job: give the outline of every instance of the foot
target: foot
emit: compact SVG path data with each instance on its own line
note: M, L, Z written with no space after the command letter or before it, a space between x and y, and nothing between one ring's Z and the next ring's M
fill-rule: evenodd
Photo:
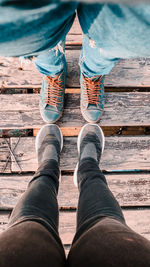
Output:
M62 149L63 145L63 137L61 132L58 126L54 124L46 124L48 125L44 125L37 134L35 143L36 151L38 159L38 164L39 166L45 161L51 160L52 159L57 161L59 165L60 159L60 153Z
M99 121L104 107L104 76L97 76L90 78L85 77L84 74L81 73L80 79L81 93L81 112L85 120L92 123L95 123Z
M63 70L61 73L54 77L46 76L43 78L43 82L40 94L40 112L42 117L45 122L50 123L55 123L61 116L63 111L64 103L65 86L66 72Z
M104 149L105 140L103 132L101 128L96 124L90 124L90 123L83 126L79 134L77 142L78 155L79 157L78 162L75 169L74 176L74 183L76 187L78 183L77 181L77 177L78 167L80 163L83 159L89 158L93 158L94 159L99 163L100 159Z

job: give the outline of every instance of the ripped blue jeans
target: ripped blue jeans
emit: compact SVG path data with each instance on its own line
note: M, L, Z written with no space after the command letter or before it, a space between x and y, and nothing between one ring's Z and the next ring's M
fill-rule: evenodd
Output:
M102 4L80 4L77 10L79 21L84 35L83 38L83 43L79 63L81 72L87 77L92 77L98 75L103 75L107 74L111 71L117 60L121 58L127 58L149 57L150 55L150 5L139 4L134 6L134 5L126 6L128 5ZM39 71L44 74L54 76L61 72L63 69L64 64L63 63L65 59L64 52L65 40L63 40L53 49L43 53L37 57L35 63Z
M36 56L35 64L40 72L46 75L54 76L62 71L65 59L64 50L64 42L66 35L70 29L74 20L76 9L79 20L84 36L83 45L80 58L80 67L82 72L88 77L99 75L108 74L115 64L118 59L122 58L127 59L127 58L150 57L150 4L104 4L90 4L75 2L67 2L51 1L45 0L41 3L36 1L28 1L25 3L20 0L15 2L4 0L0 4L0 55L5 56Z
M111 70L115 63L115 61L111 61L100 56L100 51L98 47L96 47L94 40L92 40L86 35L84 35L83 41L83 45L81 51L79 62L81 72L87 77L92 77L98 75L103 75L108 74ZM34 62L39 72L43 74L43 75L47 75L53 77L54 77L63 71L65 64L66 59L65 58L65 40L59 42L56 46L48 51L44 52L42 52L39 56L38 55L34 61Z

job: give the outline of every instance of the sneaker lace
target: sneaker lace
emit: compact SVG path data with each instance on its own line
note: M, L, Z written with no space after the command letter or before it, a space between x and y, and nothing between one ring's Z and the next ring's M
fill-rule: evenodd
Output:
M84 76L83 78L84 78L83 84L85 89L84 93L83 94L85 98L85 99L88 103L89 104L95 105L99 104L98 97L99 96L101 95L101 91L102 89L100 85L102 84L102 80L103 76L102 75L97 78L99 79L93 80L93 78L88 78Z
M57 107L62 101L59 99L63 96L61 95L64 89L63 86L62 80L60 79L59 78L60 74L58 74L58 75L54 77L46 76L46 78L45 78L47 82L47 93L45 99L44 98L46 104Z

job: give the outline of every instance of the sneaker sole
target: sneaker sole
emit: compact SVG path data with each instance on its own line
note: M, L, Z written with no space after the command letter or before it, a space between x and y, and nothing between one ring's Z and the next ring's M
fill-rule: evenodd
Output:
M82 128L78 136L77 142L77 146L78 154L80 153L80 141L82 133L84 130L84 128L89 124L85 124ZM96 125L100 130L102 137L102 154L103 154L105 143L105 139L104 134L102 130L99 125L90 123L90 125L94 125L94 126ZM76 165L74 173L74 178L73 176L74 185L77 187L78 186L77 181L77 174L79 162L76 164Z

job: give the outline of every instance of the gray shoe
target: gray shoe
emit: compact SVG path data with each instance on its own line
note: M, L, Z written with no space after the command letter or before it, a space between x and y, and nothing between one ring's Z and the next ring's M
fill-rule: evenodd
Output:
M60 153L62 149L63 145L63 137L61 132L58 126L54 124L48 124L46 125L45 125L41 128L36 137L35 146L38 159L38 164L39 166L45 161L53 159L57 161L59 165L60 159Z
M96 160L99 164L100 159L104 149L105 139L102 129L96 124L90 124L90 123L83 126L79 134L77 142L77 146L79 158L74 173L74 183L76 187L77 185L77 175L79 163L84 159L87 158L92 158Z

